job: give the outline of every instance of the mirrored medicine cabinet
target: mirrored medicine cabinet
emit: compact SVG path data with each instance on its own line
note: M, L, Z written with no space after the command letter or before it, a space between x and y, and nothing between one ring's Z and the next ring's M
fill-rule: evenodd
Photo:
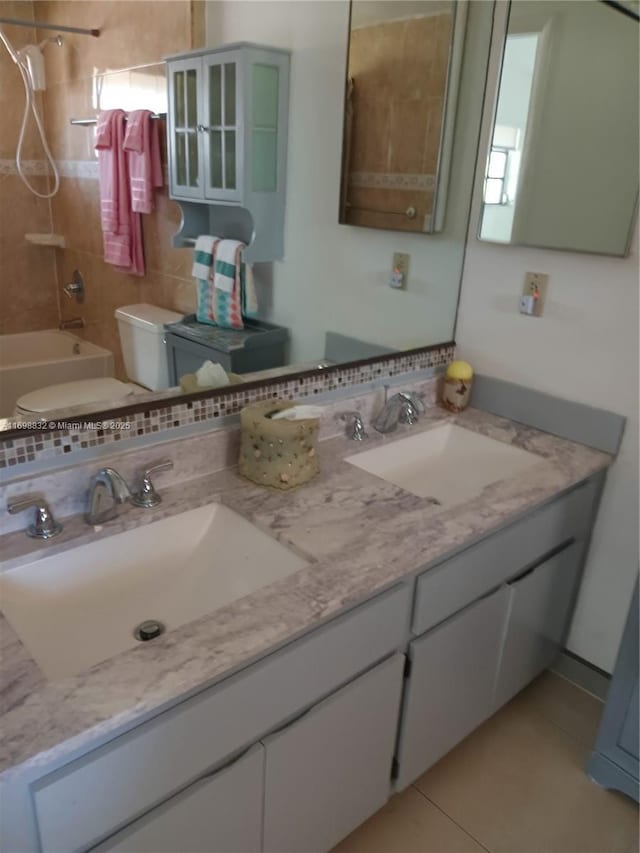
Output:
M487 154L479 239L498 243L621 256L628 254L638 205L639 58L637 4L627 6L595 0L514 0L510 6L490 148Z

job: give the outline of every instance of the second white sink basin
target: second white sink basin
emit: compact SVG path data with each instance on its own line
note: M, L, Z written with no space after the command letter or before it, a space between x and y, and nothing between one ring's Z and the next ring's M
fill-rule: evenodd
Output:
M159 620L168 631L192 621L304 567L308 563L229 508L216 502L54 555L0 573L0 608L46 676L53 679L77 673L139 643L132 632L145 620Z
M545 464L539 456L450 423L445 423L433 428L348 457L347 462L421 497L431 497L446 508L470 499L480 493L486 486L519 473L535 465Z

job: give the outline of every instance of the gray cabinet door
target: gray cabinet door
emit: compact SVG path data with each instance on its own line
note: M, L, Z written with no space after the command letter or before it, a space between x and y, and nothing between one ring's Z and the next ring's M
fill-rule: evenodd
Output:
M328 850L383 805L390 795L392 762L401 695L404 656L396 654L316 706L292 724L264 740L266 748L264 850L268 853L303 853Z
M579 577L579 548L574 543L532 570L509 584L510 598L509 614L502 657L496 691L496 708L501 706L521 690L541 672L552 664L565 635Z
M167 66L168 98L168 113L167 134L169 165L169 179L171 196L177 198L202 199L204 195L204 185L202 171L202 110L201 103L203 78L201 58L194 57L170 62Z
M612 679L595 747L588 764L589 775L601 786L621 791L640 802L638 733L639 729L639 592L637 581L635 588Z
M263 792L264 752L262 745L256 745L232 764L195 783L92 850L96 853L178 853L183 850L192 853L259 853L261 846Z
M471 605L410 644L411 671L405 695L398 753L398 789L404 788L429 768L488 717L492 713L495 682L509 594L505 586L490 595Z

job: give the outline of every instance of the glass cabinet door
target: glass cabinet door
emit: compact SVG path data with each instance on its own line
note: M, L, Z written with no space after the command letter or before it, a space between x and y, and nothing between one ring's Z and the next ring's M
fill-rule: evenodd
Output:
M252 169L252 188L254 192L261 191L272 192L277 189L278 123L279 66L272 64L254 62L251 67L252 107L251 127Z
M172 194L185 197L202 198L200 139L202 127L199 122L199 102L201 83L201 63L199 59L172 62L169 69L169 107L171 114L169 147L171 160L170 169Z
M241 197L242 134L241 71L240 55L236 52L227 52L204 58L206 81L205 111L206 115L205 142L206 181L204 191L205 198L226 201L239 201Z

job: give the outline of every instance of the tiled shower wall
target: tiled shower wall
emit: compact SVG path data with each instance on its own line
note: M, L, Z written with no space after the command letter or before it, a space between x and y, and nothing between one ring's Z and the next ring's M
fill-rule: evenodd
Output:
M83 316L86 326L77 334L114 352L117 376L125 378L114 312L120 306L144 302L183 312L193 311L195 295L190 274L191 252L171 248L171 238L179 226L179 207L168 199L166 188L156 194L156 209L143 219L146 274L142 278L119 273L103 261L98 186L93 127L71 126L68 119L95 116L100 105L96 91L121 87L124 106L135 87L138 91L137 106L144 106L146 86L164 89L163 56L200 45L204 36L203 3L175 0L152 4L141 0L82 0L40 0L35 5L38 20L59 24L101 29L100 38L65 33L63 47L50 46L45 49L47 88L43 95L45 129L54 158L61 168L61 191L51 200L51 223L54 231L65 236L66 249L23 247L23 231L49 230L49 220L37 222L34 210L42 207L42 219L49 216L48 202L38 207L31 201L21 225L1 223L2 238L15 247L14 254L25 255L51 283L51 304L53 308L34 328L50 328L59 324L57 300L62 320ZM2 277L10 279L25 302L25 315L33 311L34 290L26 289L34 270L19 268L6 277L3 263ZM83 274L87 294L82 305L68 299L61 290L76 268ZM19 79L12 68L12 86L2 87L2 98L8 97L7 109L16 110L14 102L21 99ZM33 14L33 3L0 3L3 15L11 15L5 8L12 5L14 18ZM48 33L42 30L35 32L7 26L6 33L14 39L24 31L29 42L43 39ZM3 215L9 215L9 194L4 199L4 182L16 183L19 178L9 175L0 186ZM36 145L31 156L42 160L43 154ZM26 325L15 318L16 331L26 330Z
M349 73L353 83L351 98L351 154L348 198L352 205L369 210L350 210L347 220L355 224L421 230L425 221L432 215L452 26L452 14L442 13L391 21L355 28L351 32L349 50ZM416 218L410 219L369 212L374 210L402 211L411 206L416 209Z
M22 182L15 169L16 147L24 109L24 90L19 73L4 46L0 44L0 302L0 334L39 330L58 326L58 314L54 249L26 244L24 233L51 231L50 202L33 196ZM35 126L31 120L26 131L23 157L29 180L39 192L46 192L48 187L47 175L31 174L41 170L42 155ZM0 16L33 20L33 3L14 0L0 0ZM35 29L2 27L16 49L36 41ZM38 106L43 100L38 96Z

